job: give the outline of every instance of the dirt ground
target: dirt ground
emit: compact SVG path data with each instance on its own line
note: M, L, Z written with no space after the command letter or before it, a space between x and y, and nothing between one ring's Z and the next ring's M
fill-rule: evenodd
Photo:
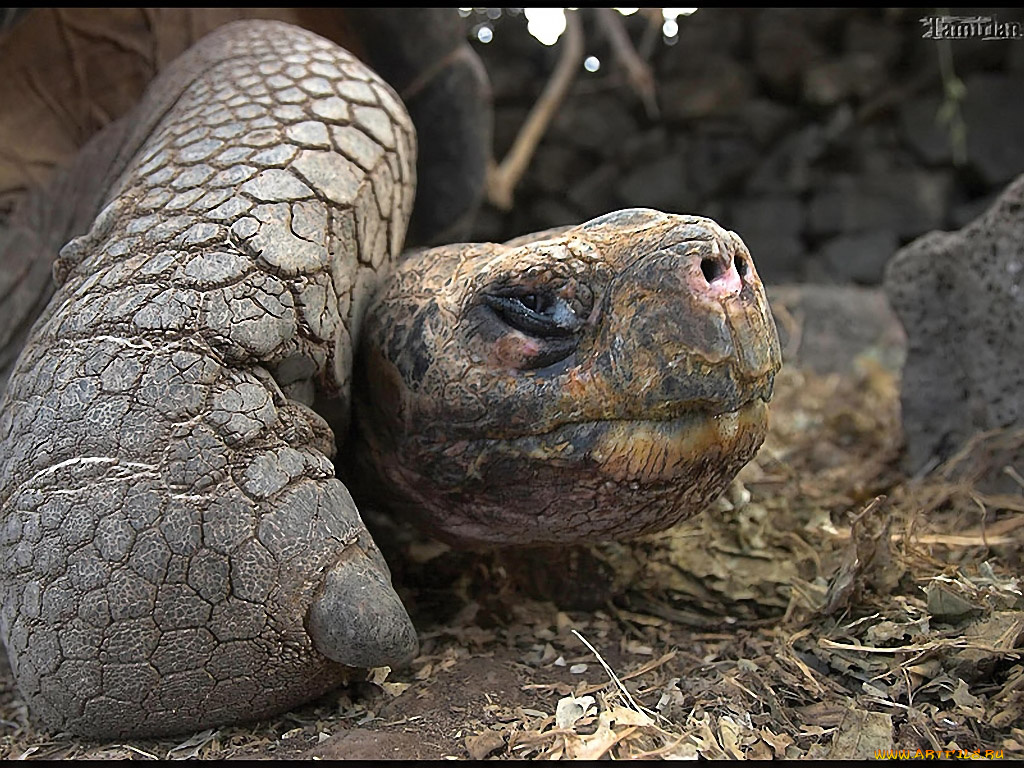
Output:
M638 758L867 758L898 750L910 755L1024 757L1024 670L1019 647L1024 630L1024 606L1019 579L1024 503L1024 478L999 458L1006 445L1021 445L1021 433L984 435L954 459L923 477L907 478L900 469L898 373L876 350L868 347L845 372L823 374L789 363L778 378L770 434L763 449L718 503L698 519L635 542L556 552L460 553L379 520L377 535L395 569L395 579L420 632L422 653L407 670L374 670L362 681L269 722L206 731L181 739L95 744L37 730L30 721L5 664L0 675L0 758ZM992 490L985 477L1010 481L1010 490ZM801 337L790 327L788 358ZM780 328L793 318L777 308Z

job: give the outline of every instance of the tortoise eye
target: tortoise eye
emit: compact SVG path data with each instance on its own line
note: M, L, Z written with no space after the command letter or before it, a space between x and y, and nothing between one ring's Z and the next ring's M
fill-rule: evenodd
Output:
M583 324L572 305L562 297L554 294L538 293L529 293L518 295L484 295L485 302L506 324L526 334L541 338L562 338L576 334Z

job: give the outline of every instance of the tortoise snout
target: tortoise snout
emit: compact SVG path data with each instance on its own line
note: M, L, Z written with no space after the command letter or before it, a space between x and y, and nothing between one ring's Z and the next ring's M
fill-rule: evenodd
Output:
M777 336L764 293L749 253L739 237L705 220L680 227L627 267L614 279L607 301L610 318L598 347L608 347L608 374L621 388L633 391L640 409L649 410L664 402L700 401L735 408L762 390L780 365Z
M749 253L742 241L735 233L725 230L709 219L691 220L676 228L659 244L659 249L646 258L648 262L663 262L667 259L671 271L681 277L683 291L700 301L711 300L717 303L742 294L745 287L756 289L760 283Z

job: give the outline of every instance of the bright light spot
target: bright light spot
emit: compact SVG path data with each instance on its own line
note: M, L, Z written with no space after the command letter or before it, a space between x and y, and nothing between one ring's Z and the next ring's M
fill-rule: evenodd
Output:
M589 72L595 72L599 70L601 65L600 60L595 56L588 56L585 60L583 65L585 69Z
M663 34L666 39L666 43L673 44L678 34L679 30L677 19L680 16L688 16L699 10L696 8L663 8L662 13L664 21L663 26Z
M637 12L638 12L639 8L615 8L614 10L618 11L621 15L626 16L632 15Z
M566 28L565 10L561 8L527 8L523 11L528 21L528 32L544 45L554 45Z
M472 14L472 8L458 8L458 12L461 18L466 18Z
M687 16L691 15L697 11L697 8L663 8L662 10L663 18L667 20L675 20L679 15Z
M493 31L488 25L480 25L476 33L477 39L482 43L489 43L493 38Z

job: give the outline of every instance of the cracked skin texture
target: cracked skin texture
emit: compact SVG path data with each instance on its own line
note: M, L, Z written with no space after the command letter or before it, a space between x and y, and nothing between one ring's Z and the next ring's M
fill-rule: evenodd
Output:
M138 108L112 182L99 177L104 205L88 232L63 248L53 270L60 287L35 326L10 379L0 413L2 634L21 694L46 726L94 738L175 733L273 715L345 682L355 668L402 663L416 652L416 637L384 563L332 461L352 476L354 489L460 543L493 545L583 541L657 531L706 506L760 446L779 352L775 329L751 259L740 239L706 219L636 209L509 243L448 246L399 256L414 191L415 139L409 118L392 90L344 50L314 34L271 21L227 25L199 43L154 81ZM336 455L334 435L348 435L350 393L354 398L352 435Z

